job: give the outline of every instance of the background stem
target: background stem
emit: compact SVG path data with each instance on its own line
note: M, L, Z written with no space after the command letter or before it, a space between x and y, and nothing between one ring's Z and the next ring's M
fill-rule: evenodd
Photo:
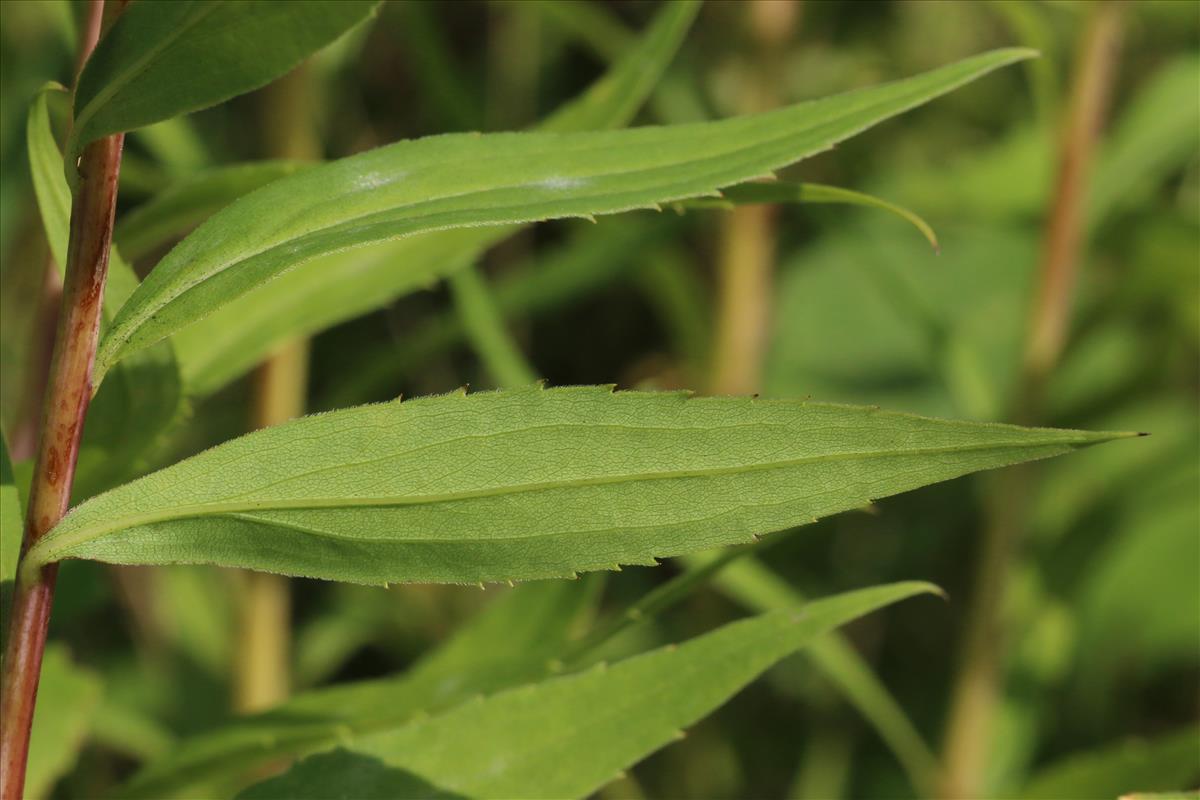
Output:
M722 215L719 237L715 329L710 393L730 395L752 394L760 390L769 334L776 252L776 230L777 207L768 205L739 206ZM745 6L752 35L758 49L753 67L759 78L742 99L741 114L762 111L778 105L776 67L784 45L793 33L800 7L800 3L775 0L755 0Z
M287 698L291 682L291 593L288 578L274 574L244 571L240 575L241 595L233 677L233 707L242 713L267 709ZM267 89L263 122L267 149L272 157L302 160L318 160L323 153L316 133L314 88L309 65L302 65ZM274 426L304 414L308 384L309 339L301 337L281 346L260 365L254 377L251 427L256 429Z
M1122 6L1118 3L1097 3L1082 40L1060 146L1059 166L1052 206L1043 241L1043 249L1014 417L1017 424L1037 425L1048 380L1062 352L1070 320L1082 246L1088 182L1099 131L1110 94L1121 29ZM940 796L949 800L986 796L986 772L997 707L1001 696L1007 643L1004 609L1008 579L1027 525L1027 511L1033 495L1033 473L1029 464L997 472L986 485L985 524L974 592L966 626L962 664L954 687L947 721Z

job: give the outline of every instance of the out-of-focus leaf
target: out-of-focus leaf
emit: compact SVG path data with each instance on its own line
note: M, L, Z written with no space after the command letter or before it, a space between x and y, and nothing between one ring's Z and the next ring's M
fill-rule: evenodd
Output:
M513 226L459 229L425 234L316 258L233 300L175 335L186 384L192 392L205 395L253 366L278 343L297 335L309 335L377 308L477 262L485 250L518 230ZM544 123L553 130L613 128L626 123L672 58L695 15L697 6L693 1L666 4L635 47L577 99Z
M738 205L761 204L846 204L885 210L903 219L913 225L931 245L935 251L939 249L937 238L933 230L920 216L905 208L872 195L838 187L819 184L773 181L769 182L751 182L729 187L721 191L722 199L700 199L679 204L682 208L693 207L707 207L730 208Z
M89 728L91 717L98 705L102 688L98 677L74 664L62 645L52 644L45 649L30 740L24 793L30 797L40 797L47 794L55 781L72 767Z
M180 653L214 677L228 676L231 663L236 617L229 584L229 575L207 568L187 566L169 566L149 574L146 579L151 588L154 603L149 612L162 636Z
M162 342L126 361L111 374L89 408L74 480L74 497L86 497L132 476L164 431L184 413L185 401L173 349L169 342ZM27 136L33 181L46 234L59 271L65 271L71 198L62 170L62 158L51 130L48 105L49 96L63 87L48 83L36 96L28 117ZM113 247L110 256L101 325L103 332L138 285L137 275Z
M174 743L172 735L157 721L138 710L116 702L106 693L92 718L87 737L95 743L142 761L160 757L170 750Z
M1164 65L1133 96L1130 106L1121 116L1099 159L1088 201L1087 216L1088 226L1093 230L1110 214L1135 204L1166 177L1194 156L1200 132L1200 106L1194 100L1200 93L1200 55L1191 53L1176 57Z
M173 174L186 174L200 169L210 162L210 158L199 135L186 117L176 116L139 129L134 136L154 157L165 169ZM136 258L130 254L129 258Z
M403 725L417 714L437 712L479 693L494 692L522 682L539 679L549 672L548 661L559 653L583 615L588 614L596 596L591 578L580 581L552 581L524 584L506 592L460 630L447 643L400 677L364 682L301 694L272 711L239 719L225 727L191 738L135 776L121 796L157 799L192 794L210 781L236 783L240 776L285 757L294 757L335 746L351 734Z
M1114 798L1131 792L1177 790L1200 776L1200 729L1190 728L1149 741L1128 741L1098 751L1069 756L1034 776L1022 795L1027 800L1093 800L1097 798Z
M450 275L450 292L454 299L454 305L469 340L495 384L501 388L527 386L538 379L504 326L504 320L485 278L476 269L469 267Z
M423 398L316 415L250 434L102 495L78 507L32 547L25 558L28 570L69 557L129 564L208 563L353 582L475 582L561 577L736 543L967 473L1057 455L1125 434L1042 429L930 419L858 407L746 398L693 398L684 393L615 392L604 386L522 390Z
M125 305L100 344L96 360L97 379L121 357L151 345L294 266L327 253L437 229L494 225L619 212L706 194L786 166L1001 67L1030 57L1030 51L1016 49L990 52L909 79L760 114L707 123L600 132L469 135L455 134L397 143L283 178L246 196L209 219L165 257ZM671 162L663 163L663 151L671 152Z
M332 798L353 798L357 800L400 800L404 798L419 798L423 800L466 800L465 796L443 790L404 770L389 766L377 758L339 748L332 751L315 755L302 760L284 774L256 784L237 795L237 800L278 800L283 797L292 800L328 800Z
M10 606L12 593L23 536L24 511L7 445L0 435L0 653L4 652L4 645L7 641Z
M1161 463L1156 484L1140 490L1119 516L1118 531L1090 560L1088 574L1082 579L1074 606L1079 613L1081 662L1098 671L1110 663L1137 661L1148 663L1195 660L1200 619L1200 598L1194 587L1200 556L1200 501L1195 489L1200 483L1200 455L1194 447L1186 456ZM1111 642L1120 642L1122 653L1112 652Z
M565 244L547 249L525 269L500 276L493 289L495 301L504 317L532 317L560 309L579 298L636 271L644 263L641 255L677 229L674 218L663 216L646 221L631 215L619 220L603 220L595 224L579 223ZM346 376L316 401L315 409L326 411L388 396L388 387L439 354L463 341L465 335L461 321L454 313L444 313L429 320L392 349L359 354L347 365ZM203 321L174 337L180 346L189 346L193 339L190 331L207 327ZM200 362L185 359L185 365ZM210 368L203 374L214 375ZM278 280L287 280L291 272ZM653 264L646 272L654 272Z
M841 634L831 633L812 644L804 653L832 685L836 687L871 725L892 751L904 769L917 796L929 793L936 774L937 762L932 751L900 705L868 664ZM800 605L806 600L800 592L766 567L756 558L751 557L731 564L716 576L714 583L717 588L746 607L759 613ZM702 564L713 558L715 554L704 553L686 557L686 564Z
M378 0L340 0L282 4L260 0L232 3L184 2L130 4L96 47L82 72L75 95L75 122L67 149L72 162L86 144L105 135L136 129L220 102L265 85L367 18L378 5Z
M603 664L584 672L513 689L479 701L465 703L441 715L361 737L352 744L353 749L409 771L442 788L476 798L551 798L584 797L618 776L619 772L678 738L682 729L700 720L782 657L808 646L821 635L874 610L907 597L937 590L928 584L911 582L860 590L733 623L678 646L670 645L607 667Z
M187 175L120 219L114 231L114 239L126 257L137 260L201 223L211 215L241 196L279 178L310 166L302 161L269 160L215 167Z
M771 395L808 395L837 401L873 403L919 413L987 419L1003 418L1005 398L1011 397L1022 343L1022 322L1036 251L1035 239L1021 228L942 226L942 253L935 257L912 236L902 236L878 220L863 220L844 233L797 254L794 267L785 267L776 291L776 333L767 363L766 388Z

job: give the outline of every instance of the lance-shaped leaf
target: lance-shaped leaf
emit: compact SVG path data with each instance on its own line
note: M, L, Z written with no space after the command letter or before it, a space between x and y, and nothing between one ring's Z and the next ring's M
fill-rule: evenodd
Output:
M227 725L184 740L163 758L150 764L119 792L121 797L156 799L209 793L217 786L239 788L239 780L281 760L328 749L356 734L400 727L421 714L439 713L473 696L539 680L550 674L550 662L562 652L574 627L591 612L599 584L593 579L580 581L550 581L522 584L507 592L454 632L453 636L403 675L331 687L298 695L270 711L237 719Z
M752 182L730 187L722 191L722 198L692 200L678 205L680 210L692 207L729 209L739 205L764 204L846 204L879 209L892 213L913 225L926 239L935 250L939 249L938 240L931 226L916 213L904 207L869 194L839 187L820 184L772 181L768 182Z
M64 558L85 558L125 564L209 563L354 582L479 582L557 577L730 544L865 505L871 500L983 469L1051 456L1115 435L944 421L857 407L745 398L692 398L682 393L617 392L601 387L531 389L445 396L367 406L308 417L235 440L83 503L34 546L27 559L30 568Z
M770 666L839 626L883 606L920 593L938 591L929 584L909 582L861 590L735 622L678 646L670 645L614 664L510 690L486 699L465 703L441 715L354 739L352 750L407 772L443 792L475 798L582 798L614 779L623 770L679 738L682 730L710 713ZM274 794L267 792L270 780L240 797L288 796L289 775L273 779Z
M511 225L434 232L319 257L229 302L174 336L187 386L197 394L207 394L259 362L274 347L291 336L312 334L390 303L398 297L424 287L475 262L489 248L518 230ZM667 67L684 38L700 4L691 1L666 3L635 46L582 94L545 120L539 128L560 132L614 128L626 125Z
M125 306L99 347L96 371L101 374L124 354L149 346L290 268L319 255L426 231L613 213L714 193L717 189L763 175L825 149L881 121L916 106L999 67L1029 57L1029 50L1011 49L984 54L909 79L764 113L709 123L568 134L548 133L454 134L392 144L281 179L246 196L209 219L164 258Z
M237 2L212 2L204 0L178 0L174 2L137 2L129 5L94 50L81 74L75 97L75 121L67 152L74 158L88 142L109 134L132 130L185 113L205 108L262 86L280 76L371 14L379 0L306 0L302 3L280 3L269 0L241 0Z

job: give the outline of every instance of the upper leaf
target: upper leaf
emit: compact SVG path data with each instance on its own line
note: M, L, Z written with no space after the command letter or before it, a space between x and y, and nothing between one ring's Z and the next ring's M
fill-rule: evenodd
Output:
M278 77L367 17L378 4L378 0L307 0L302 3L282 3L271 0L175 0L171 2L132 2L96 47L81 74L74 102L75 114L73 130L67 150L71 163L87 143L109 134L128 131L215 104L260 87Z
M434 232L319 257L230 301L174 337L186 385L197 394L207 394L256 364L279 343L297 335L309 335L392 302L399 296L423 287L478 260L483 251L512 234L514 227L501 226ZM666 3L632 49L580 95L542 123L543 127L557 131L603 129L625 126L673 58L698 9L698 2ZM226 203L234 201L240 194L228 196Z
M391 402L308 417L235 440L93 499L74 510L29 552L29 568L72 556L126 564L211 563L353 582L479 582L564 576L739 542L968 472L1059 454L1115 435L936 420L857 407L743 398L690 398L684 394L619 392L597 387L534 389Z
M209 219L164 258L126 305L98 350L96 370L98 377L121 356L150 345L293 266L320 255L424 231L614 213L707 194L793 163L997 68L1031 56L1031 50L1011 49L984 54L902 81L759 114L707 123L570 134L545 133L454 134L400 142L284 178L245 196Z

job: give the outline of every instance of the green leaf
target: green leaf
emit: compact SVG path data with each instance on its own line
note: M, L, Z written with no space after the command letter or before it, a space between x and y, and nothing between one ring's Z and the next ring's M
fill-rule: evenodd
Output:
M121 482L135 473L146 453L157 443L163 432L183 415L185 404L179 371L170 342L162 342L125 361L111 374L89 409L74 480L74 497L86 497ZM27 142L34 186L47 239L60 274L65 272L72 197L63 174L63 162L51 128L48 103L52 95L63 90L61 86L49 82L38 92L31 106L27 124ZM119 309L138 286L138 276L115 248L111 250L100 330L106 330Z
M297 764L284 774L259 783L237 795L237 800L278 800L283 797L292 800L328 800L332 798L353 798L357 800L397 800L401 798L420 798L424 800L466 800L464 796L443 790L408 772L387 765L376 758L339 748L307 758Z
M1093 232L1113 212L1140 207L1149 191L1161 186L1164 180L1194 157L1196 140L1200 132L1200 110L1194 100L1200 92L1200 54L1192 52L1171 59L1133 93L1127 110L1123 112L1097 163L1095 180L1088 198L1087 227Z
M296 335L309 335L387 304L406 293L429 286L441 278L477 262L485 250L516 232L514 226L443 230L316 258L289 271L216 309L212 314L179 331L175 338L187 387L196 394L207 394L256 364L276 345ZM586 91L543 124L557 131L612 128L625 125L675 54L696 13L698 2L666 3L635 48Z
M814 643L806 652L807 657L875 729L902 765L917 796L929 796L937 765L932 752L895 698L852 644L839 634L833 633ZM725 567L713 580L716 587L751 610L762 612L800 605L806 600L799 591L754 558L745 558ZM717 563L725 555L717 553L702 553L687 557L684 561L695 568Z
M551 218L615 213L712 193L717 189L763 175L825 149L888 118L930 100L995 69L1031 56L1030 50L998 50L898 82L760 114L707 123L588 133L456 134L400 142L281 179L245 197L210 218L163 259L124 308L98 350L96 372L101 375L122 356L153 344L294 266L323 254L431 230L537 221Z
M209 781L234 782L242 775L282 759L331 748L351 735L401 726L419 714L438 712L480 693L496 691L546 676L549 660L559 653L581 617L590 609L595 596L594 580L531 582L506 591L409 672L396 678L361 682L302 694L269 712L239 719L227 726L182 742L165 759L152 763L127 786L121 796L162 799L191 793Z
M0 653L3 653L7 641L10 607L23 536L24 508L17 485L6 441L0 435Z
M190 174L180 179L146 203L139 206L121 219L114 230L114 240L128 259L137 260L201 223L214 213L243 195L277 179L310 166L303 162L284 160L268 160L215 167Z
M634 272L664 239L678 232L682 221L672 216L632 217L571 225L567 242L542 249L523 269L507 271L498 278L493 288L494 300L503 318L522 318L560 311L571 303ZM408 338L403 348L397 348L381 358L376 350L348 356L344 375L317 398L314 408L320 410L339 408L389 396L388 387L396 384L399 377L410 374L431 359L464 340L465 331L458 315L449 311L425 321ZM242 304L239 300L201 322L182 331L175 339L180 347L190 351L193 342L199 356L201 341L194 340L191 332L209 328L207 321L224 314L226 308ZM221 364L211 362L202 375L216 376ZM287 281L294 271L276 281ZM184 358L185 365L200 362ZM434 237L416 237L411 242Z
M173 2L142 2L130 4L94 50L80 76L74 100L74 125L68 149L72 162L86 144L105 135L132 130L207 107L268 84L369 16L378 4L378 0L310 0L301 4L251 0L236 2L177 1Z
M1117 797L1131 792L1177 790L1196 777L1197 755L1200 751L1200 731L1194 725L1150 741L1136 740L1119 743L1097 751L1070 756L1047 768L1032 779L1022 796L1028 800L1090 800L1103 797Z
M25 787L25 796L40 797L48 794L55 781L72 767L86 736L90 722L100 700L102 685L97 676L73 663L64 647L58 643L47 647L43 658L37 700L30 738Z
M686 202L680 208L695 207L731 208L738 205L757 204L846 204L886 210L912 224L926 239L936 252L940 249L936 235L930 225L918 215L903 207L872 195L838 187L811 183L771 182L752 182L726 188L721 193L723 199L708 199Z
M742 398L690 398L687 394L624 392L595 387L534 389L444 396L362 407L309 417L240 438L79 505L28 553L29 569L64 558L86 558L125 564L210 563L352 582L475 582L557 577L730 544L867 504L872 500L971 472L1059 454L1120 435L943 421L856 407Z
M669 645L611 666L601 665L582 673L524 686L459 706L442 715L358 738L350 746L357 752L377 757L390 766L404 769L442 789L477 798L551 798L584 797L617 777L619 772L680 737L682 729L704 717L781 658L807 646L827 632L883 606L936 588L924 583L910 582L856 591L725 625L716 631L677 646Z

